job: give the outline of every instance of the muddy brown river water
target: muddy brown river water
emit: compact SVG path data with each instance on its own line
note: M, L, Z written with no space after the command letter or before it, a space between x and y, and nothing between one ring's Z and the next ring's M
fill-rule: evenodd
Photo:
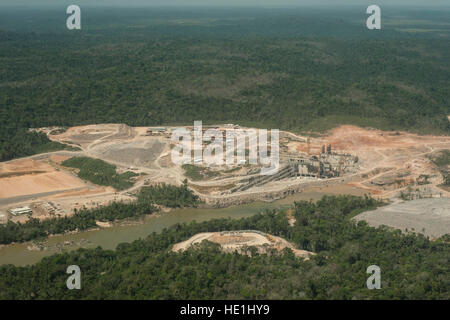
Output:
M36 250L28 250L33 246L32 242L11 245L0 248L0 265L11 264L22 266L36 263L44 257L57 253L74 250L81 248L94 248L100 246L105 249L115 249L118 244L144 238L154 232L158 232L177 223L188 223L192 221L202 222L214 219L227 218L238 219L252 216L267 209L282 208L289 208L296 200L317 200L326 194L344 194L363 195L366 191L348 186L332 186L322 188L312 188L303 192L272 203L259 202L220 209L180 209L158 215L147 217L141 222L119 224L109 228L87 231L74 234L69 234L54 236L40 242L42 250L34 246Z

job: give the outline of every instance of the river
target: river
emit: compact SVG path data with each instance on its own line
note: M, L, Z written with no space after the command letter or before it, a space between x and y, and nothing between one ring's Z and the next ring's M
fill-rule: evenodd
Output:
M177 223L188 223L192 221L202 222L214 219L227 218L238 219L252 216L267 209L284 208L290 207L294 201L303 200L318 200L325 194L336 194L341 193L359 195L364 195L364 190L346 186L331 186L323 188L312 188L303 192L272 203L259 202L219 209L192 208L174 210L170 212L146 217L143 221L123 223L107 228L98 229L71 234L54 236L39 242L45 248L41 250L29 250L28 247L34 243L30 242L0 247L0 265L11 264L22 266L36 263L44 257L57 253L73 250L80 248L93 248L100 246L105 249L115 249L118 244L125 242L129 242L146 237L153 232L158 232Z

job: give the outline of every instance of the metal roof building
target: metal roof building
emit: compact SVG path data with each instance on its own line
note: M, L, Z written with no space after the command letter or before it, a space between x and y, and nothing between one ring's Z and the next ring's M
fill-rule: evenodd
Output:
M31 208L27 206L23 206L25 207L21 207L8 210L11 214L15 216L27 214L31 214L32 212Z

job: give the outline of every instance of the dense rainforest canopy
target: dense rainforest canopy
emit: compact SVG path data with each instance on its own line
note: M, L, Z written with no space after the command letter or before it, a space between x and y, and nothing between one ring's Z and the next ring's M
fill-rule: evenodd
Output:
M119 245L115 251L96 249L85 249L44 258L41 262L28 267L0 266L0 299L441 299L450 300L450 247L448 235L437 241L431 241L421 235L411 234L406 235L386 228L371 228L364 222L356 222L350 219L357 213L374 208L379 204L374 199L349 196L335 197L325 197L316 203L300 202L293 207L293 214L296 219L294 227L289 225L285 212L271 211L241 220L224 219L186 225L175 225L159 234L153 233L145 239ZM254 252L251 256L222 252L218 245L206 242L198 248L192 248L182 253L171 252L172 245L200 232L249 229L261 231L286 238L299 248L313 251L318 254L309 261L303 261L288 250L282 253L258 254ZM68 290L66 286L66 270L69 265L79 265L82 273L82 290ZM368 290L366 286L367 267L371 265L378 265L381 269L381 290Z
M83 28L79 31L65 30L65 6L54 9L3 8L0 12L0 161L63 148L42 134L30 132L29 128L48 126L68 126L98 123L123 123L134 125L192 124L195 119L210 123L222 122L306 132L327 130L341 124L352 124L389 130L407 130L420 133L449 134L450 93L450 36L448 10L383 10L383 29L378 33L365 29L365 8L327 9L215 9L130 9L82 8ZM219 220L175 226L141 240L119 245L116 250L84 249L45 258L37 264L26 267L0 266L0 299L356 299L450 299L450 258L449 235L432 242L423 236L380 228L376 229L350 219L358 213L380 205L373 199L342 196L324 198L317 203L299 202L292 209L296 222L290 227L285 212L276 210L240 220ZM155 204L171 207L196 206L199 200L184 186L180 187L164 186L142 189L135 203L118 203L96 209L79 211L74 217L0 226L0 243L23 242L57 233L92 228L96 222L138 217L156 211ZM172 245L199 232L254 229L285 238L299 248L318 253L310 261L304 261L291 253L242 255L222 252L216 244L205 243L199 248L180 253L170 252ZM66 288L67 266L80 265L82 273L82 289L70 291ZM366 289L367 267L374 264L381 267L382 290ZM72 160L73 167L83 168L86 179L105 164ZM116 184L115 168L108 167L109 173L102 181Z
M49 150L47 138L26 132L30 127L79 125L97 123L123 123L135 125L190 124L197 119L205 123L222 122L299 131L324 131L340 124L353 124L383 129L406 130L422 133L450 134L450 124L446 116L450 114L450 47L447 11L384 10L382 31L370 32L365 26L365 12L361 8L333 9L264 10L200 9L114 9L82 7L83 29L76 31L65 30L65 7L44 10L8 9L0 10L0 161Z
M108 163L100 159L95 159L87 157L73 157L62 162L62 165L66 167L78 169L78 176L82 179L84 179L98 185L111 186L118 190L123 190L132 187L135 182L131 179L139 174L129 171L120 174L116 170L116 166Z

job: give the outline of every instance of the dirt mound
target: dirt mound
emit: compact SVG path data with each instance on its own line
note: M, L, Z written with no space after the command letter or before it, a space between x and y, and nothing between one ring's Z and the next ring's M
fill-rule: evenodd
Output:
M95 147L90 151L100 158L115 163L119 163L126 166L150 166L159 156L164 149L166 145L158 140L144 140L142 141L107 143Z
M272 248L280 252L287 248L291 249L296 256L304 258L307 260L314 253L303 250L296 249L292 244L281 238L270 235L257 231L231 231L229 232L201 233L192 237L188 240L174 245L172 251L183 251L206 240L221 245L223 251L228 252L234 252L236 251L242 254L250 254L249 247L255 247L260 254L269 253Z
M133 130L129 127L123 124L99 124L97 125L93 125L74 127L70 128L66 131L58 135L52 135L51 138L53 140L63 142L68 142L85 147L91 144L101 141L105 140L124 139L129 139L133 137Z

